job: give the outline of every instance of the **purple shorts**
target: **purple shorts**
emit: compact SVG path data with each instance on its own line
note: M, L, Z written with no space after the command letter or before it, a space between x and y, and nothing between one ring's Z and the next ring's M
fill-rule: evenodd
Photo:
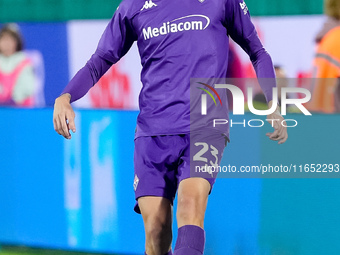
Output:
M208 166L219 166L226 143L226 137L220 134L211 134L207 135L199 134L183 134L181 135L168 135L139 137L135 139L134 165L135 171L134 184L135 196L136 200L141 197L146 196L154 196L167 198L173 203L179 183L186 178L195 177L201 177L207 180L210 184L212 188L218 173L209 170ZM137 201L134 209L138 214L140 211Z

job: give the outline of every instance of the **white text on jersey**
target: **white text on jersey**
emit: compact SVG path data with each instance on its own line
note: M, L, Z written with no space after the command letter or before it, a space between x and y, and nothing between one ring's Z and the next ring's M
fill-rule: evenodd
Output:
M165 22L158 28L146 27L148 28L143 28L143 32L144 40L151 39L149 38L157 37L161 35L165 35L171 33L175 33L184 31L195 30L203 30L207 28L210 23L210 19L206 16L202 15L189 15L187 16L175 19L171 21L165 23ZM179 22L177 21L189 18L200 18L205 18L205 22L201 20L192 20L190 21L188 20L184 22ZM202 24L206 23L205 26Z
M241 4L240 2L240 6L244 13L244 15L246 15L248 11L248 6L247 8L246 4L244 0Z

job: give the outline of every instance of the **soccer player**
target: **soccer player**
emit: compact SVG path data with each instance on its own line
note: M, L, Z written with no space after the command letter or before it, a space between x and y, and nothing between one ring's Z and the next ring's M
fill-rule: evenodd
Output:
M134 187L137 203L134 211L142 213L146 235L145 252L149 255L158 255L171 254L172 228L172 205L176 192L178 193L178 207L177 211L178 235L174 251L176 255L190 255L203 254L205 241L204 218L208 198L215 180L214 176L210 178L194 177L190 176L190 161L201 162L202 166L207 162L219 163L225 146L225 141L222 135L228 136L227 126L218 136L213 131L205 137L201 133L190 137L190 78L223 78L227 73L229 35L248 53L259 78L275 78L272 61L269 55L263 47L251 22L247 7L243 0L189 0L181 1L147 0L123 0L117 9L101 38L95 52L83 68L77 73L64 90L62 94L55 102L53 119L55 130L69 140L71 137L70 130L76 131L74 120L75 115L70 104L85 95L88 91L113 64L126 54L133 42L137 41L142 65L141 80L143 85L139 99L140 112L138 116L135 137L135 153L134 157L135 171ZM287 138L287 129L275 121L274 132L268 134L270 139L284 143ZM268 106L272 108L272 92L275 82L263 82L261 86L266 96ZM283 120L275 104L276 111L268 118ZM194 144L195 151L190 153L190 144Z

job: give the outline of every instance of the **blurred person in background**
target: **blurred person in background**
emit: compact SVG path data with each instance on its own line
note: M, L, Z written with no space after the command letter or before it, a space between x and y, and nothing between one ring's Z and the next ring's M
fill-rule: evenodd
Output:
M33 97L35 85L35 78L32 64L30 60L23 51L23 40L18 27L16 24L5 24L0 31L0 105L23 106L33 106Z
M318 112L329 113L340 112L340 90L339 86L340 76L340 0L325 0L325 14L327 15L327 19L323 26L323 27L316 37L317 49L313 64L313 78L317 78L312 81L312 99L307 105L309 110ZM322 79L324 78L333 78L331 79Z

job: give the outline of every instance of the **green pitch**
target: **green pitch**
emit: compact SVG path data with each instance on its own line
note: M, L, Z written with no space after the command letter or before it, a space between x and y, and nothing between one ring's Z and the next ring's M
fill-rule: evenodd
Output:
M23 247L3 246L1 247L0 248L0 255L104 255L102 254L85 253L77 252L73 252L57 250L50 250L38 249ZM108 255L110 254L105 254Z

